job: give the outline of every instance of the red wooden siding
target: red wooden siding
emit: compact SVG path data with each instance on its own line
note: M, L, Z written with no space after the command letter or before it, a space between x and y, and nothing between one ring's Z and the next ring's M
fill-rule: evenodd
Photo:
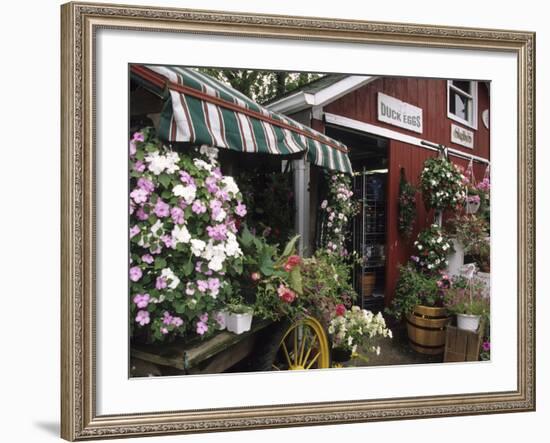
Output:
M447 117L447 81L435 79L389 78L380 78L365 86L340 98L324 107L324 111L330 113L369 123L401 133L414 136L431 142L452 147L469 154L473 154L488 159L490 155L490 133L481 120L482 111L489 108L490 101L488 87L482 83L478 83L478 129L465 128L474 132L474 150L451 143L451 123L465 127ZM412 244L418 232L433 222L433 211L427 212L419 192L417 196L417 218L414 232L409 240L403 238L397 230L400 169L404 167L407 179L415 185L419 184L419 177L425 160L437 154L433 151L394 140L390 140L388 152L387 221L387 247L386 292L385 301L388 305L393 297L398 275L398 265L406 263L412 252ZM377 95L378 91L423 109L423 131L421 135L377 120ZM486 165L474 162L475 179L479 181L484 177ZM450 156L451 160L466 168L469 161ZM325 128L315 121L318 131Z

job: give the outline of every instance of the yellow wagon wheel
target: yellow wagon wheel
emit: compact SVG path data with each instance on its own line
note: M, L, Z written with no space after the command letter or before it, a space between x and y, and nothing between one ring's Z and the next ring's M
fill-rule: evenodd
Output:
M327 336L324 329L318 320L310 316L292 323L283 334L282 338L279 343L272 366L273 370L302 370L330 368L330 354Z

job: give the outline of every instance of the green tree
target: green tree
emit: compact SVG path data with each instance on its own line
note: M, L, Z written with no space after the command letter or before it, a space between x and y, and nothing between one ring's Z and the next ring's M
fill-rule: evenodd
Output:
M278 71L241 70L227 69L200 68L200 71L212 77L229 85L259 103L264 103L278 96L291 91L323 76L319 74Z

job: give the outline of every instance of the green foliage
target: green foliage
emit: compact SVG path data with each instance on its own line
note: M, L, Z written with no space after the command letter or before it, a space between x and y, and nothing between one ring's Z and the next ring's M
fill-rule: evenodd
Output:
M424 164L420 179L422 192L425 206L429 209L443 210L449 208L455 208L464 202L467 191L464 182L465 178L456 165L444 158L437 157L427 159Z
M241 69L227 69L205 68L199 68L200 71L224 83L228 84L233 88L259 103L264 103L278 96L296 89L308 83L321 77L320 74L266 71Z
M410 314L416 305L433 306L438 306L442 304L441 292L438 284L439 278L419 271L411 265L399 267L400 274L393 301L391 307L386 311L397 319L399 319Z
M468 280L464 277L460 276L455 276L451 281L450 286L443 290L444 296L444 303L448 311L455 314L479 315L487 318L489 312L489 298L484 295L485 289L483 282L475 279Z
M402 176L400 184L399 199L399 207L398 230L404 237L408 238L411 236L416 218L416 188Z
M449 238L443 229L436 224L433 224L418 234L417 240L414 242L415 254L411 258L424 273L431 274L435 274L439 271L443 270L448 264L447 255L453 251L453 247Z

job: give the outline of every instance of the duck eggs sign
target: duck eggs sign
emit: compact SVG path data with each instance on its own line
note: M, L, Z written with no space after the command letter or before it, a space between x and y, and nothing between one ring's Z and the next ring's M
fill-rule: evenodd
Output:
M378 95L378 120L383 122L409 130L419 133L423 133L422 109L392 97L379 92Z

